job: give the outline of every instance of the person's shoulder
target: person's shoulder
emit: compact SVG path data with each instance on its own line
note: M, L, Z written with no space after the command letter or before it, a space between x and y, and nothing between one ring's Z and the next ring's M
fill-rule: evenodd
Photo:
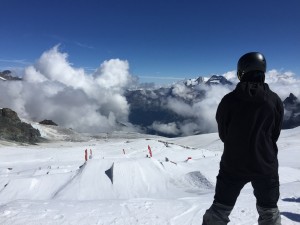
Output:
M229 101L234 98L234 91L232 91L230 92L225 95L224 96L222 100L227 101Z
M223 97L220 102L220 105L231 105L233 101L234 103L234 100L235 102L234 97L235 99L233 91L231 92L230 92L223 96Z

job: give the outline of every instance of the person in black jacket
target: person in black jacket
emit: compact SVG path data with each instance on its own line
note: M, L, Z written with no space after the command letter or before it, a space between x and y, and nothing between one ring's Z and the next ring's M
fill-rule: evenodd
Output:
M265 58L261 53L255 52L251 52L242 56L238 62L237 74L240 81L236 86L235 90L224 96L219 105L216 114L219 136L224 144L224 151L221 158L220 167L215 190L214 201L212 205L206 212L203 217L203 225L221 225L226 224L230 221L229 216L243 187L246 183L251 182L257 202L256 207L259 215L258 222L259 225L281 225L280 214L277 205L279 197L279 190L278 157L277 159L278 149L276 143L280 134L283 117L283 105L281 100L276 93L272 92L265 82L266 62Z

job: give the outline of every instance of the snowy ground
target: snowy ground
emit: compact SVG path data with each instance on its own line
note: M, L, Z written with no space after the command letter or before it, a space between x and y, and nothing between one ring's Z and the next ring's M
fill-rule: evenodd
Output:
M173 139L137 134L114 133L110 135L104 134L96 137L80 136L71 130L39 126L44 137L52 139L52 141L34 146L22 146L7 142L0 142L0 225L7 225L72 225L107 225L111 224L128 225L198 225L202 223L202 216L213 200L215 180L219 166L219 162L223 147L217 134L209 134ZM282 217L282 225L300 224L300 128L290 130L283 131L278 143L279 149L281 193L279 204ZM247 185L243 190L231 215L231 224L257 224L257 214L251 185ZM93 151L93 158L84 163L84 149ZM104 172L113 166L113 183ZM147 158L149 145L153 153L153 158Z

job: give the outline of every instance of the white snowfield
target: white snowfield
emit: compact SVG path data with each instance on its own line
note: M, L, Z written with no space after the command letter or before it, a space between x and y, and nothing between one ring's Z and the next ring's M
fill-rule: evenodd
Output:
M70 130L50 126L34 125L41 130L42 136L52 140L35 146L23 145L0 141L0 225L138 225L201 225L204 212L211 204L213 200L216 177L223 148L223 144L216 133L179 138L169 139L161 137L130 133L123 133L103 134L93 137L86 135L80 135ZM283 225L300 224L300 128L283 131L278 142L279 150L281 193L279 204ZM249 183L244 188L230 217L230 224L245 225L252 225L257 224L258 215L256 211L252 187ZM94 156L85 163L85 148L89 154L91 149ZM111 179L104 173L113 166ZM149 158L148 144L152 150L153 157Z

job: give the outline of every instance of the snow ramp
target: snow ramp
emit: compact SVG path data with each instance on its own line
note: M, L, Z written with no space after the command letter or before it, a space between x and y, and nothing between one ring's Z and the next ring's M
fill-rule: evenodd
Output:
M23 177L11 179L7 179L7 183L3 186L0 192L0 198L2 203L7 202L18 199L44 200L52 199L51 198L60 187L71 180L74 175L76 176L76 172L71 172L69 173L56 174L48 175L40 175L29 177Z
M32 172L30 176L20 174L11 179L6 178L1 181L0 198L2 202L7 202L19 199L44 200L56 199L65 200L81 200L121 199L144 198L176 198L185 197L187 193L201 194L203 190L210 188L208 180L198 171L187 171L185 167L167 162L160 162L154 158L115 158L95 159L89 160L79 168L75 170L65 170L64 168L54 169L50 168L44 169L37 169ZM113 171L109 170L113 167Z
M147 198L153 198L170 197L175 194L178 198L178 193L183 191L176 187L174 185L168 173L166 173L162 165L154 159L147 158L135 160L136 159L127 159L118 160L108 159L94 159L88 161L82 171L55 195L55 199L72 200L88 200L111 199ZM113 175L113 183L105 172L114 164Z

